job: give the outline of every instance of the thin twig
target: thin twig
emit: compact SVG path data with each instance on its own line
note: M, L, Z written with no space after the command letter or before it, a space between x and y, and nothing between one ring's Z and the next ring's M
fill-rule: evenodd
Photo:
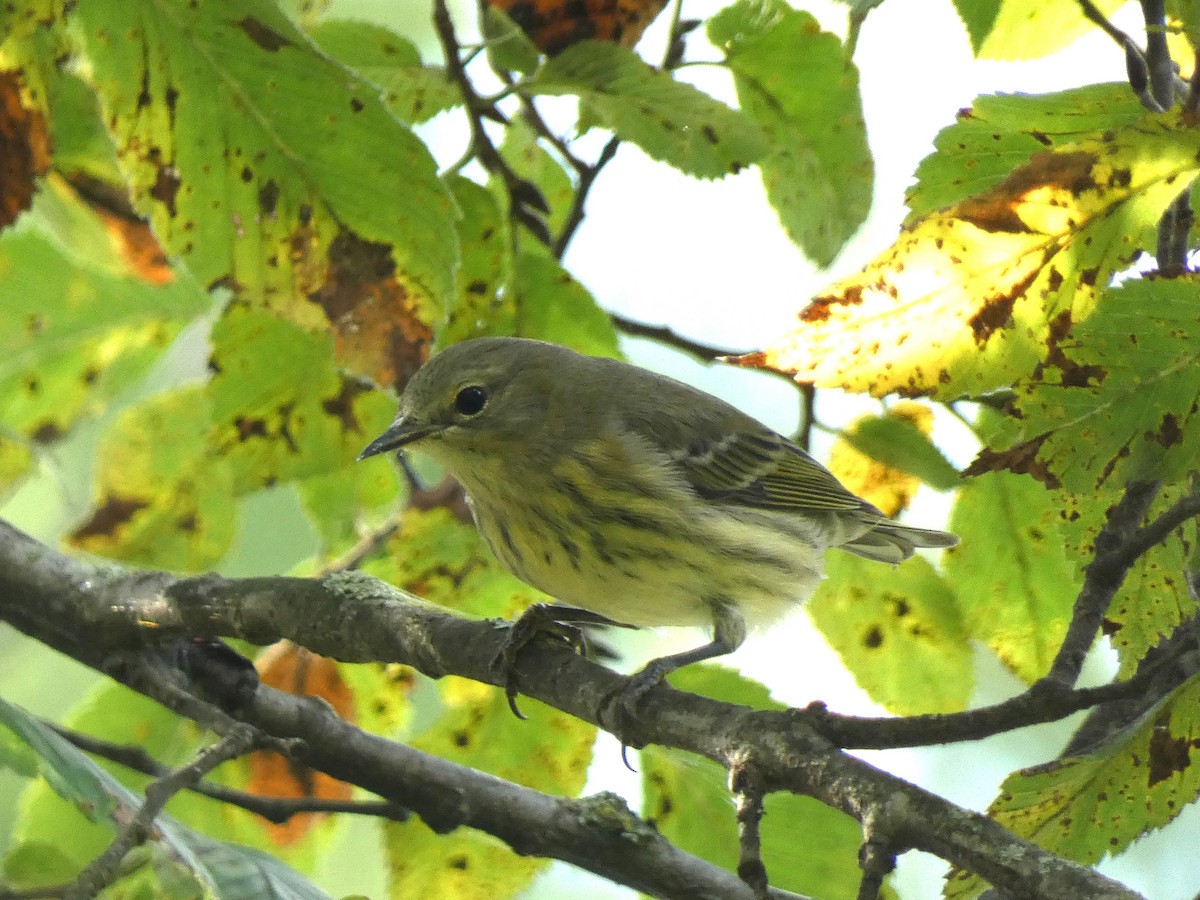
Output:
M740 351L713 346L682 336L665 326L652 325L627 318L614 313L610 314L615 327L626 335L651 339L684 352L704 362L714 362L723 357L738 355Z
M480 98L466 73L453 24L445 0L434 0L433 9L434 26L444 53L447 72L462 94L471 133L471 150L485 170L501 179L509 195L512 215L543 243L550 244L550 236L544 222L537 214L547 212L546 202L537 187L515 173L505 160L487 133L483 121L484 115L504 121L497 110Z
M598 176L603 169L614 157L621 141L615 134L606 144L594 163L579 174L579 181L562 230L552 243L552 251L557 259L562 259L570 242L584 219L586 202L588 195Z
M1129 35L1112 24L1101 10L1090 0L1077 0L1084 16L1099 27L1123 49L1125 55L1128 78L1131 88L1145 106L1153 111L1162 111L1162 108L1149 90L1150 72L1146 58L1141 49Z
M357 570L365 560L375 555L401 527L401 518L404 513L396 513L380 526L363 535L355 545L339 556L328 561L315 572L313 577L324 577L335 572Z
M1194 55L1192 76L1189 83L1183 108L1186 115L1194 118L1200 106L1200 47L1197 47Z
M185 788L190 791L251 812L275 824L283 824L296 815L312 813L346 813L371 816L402 822L411 817L409 811L396 804L385 801L343 801L314 798L292 798L259 796L202 780ZM136 772L156 778L161 778L171 773L172 769L154 759L141 746L117 744L99 739L91 735L65 728L51 722L43 722L46 726L83 751L103 758Z
M553 131L545 121L533 100L529 95L521 94L522 115L535 132L553 146L564 159L576 172L581 177L590 168L590 164L575 154L565 140Z
M1140 0L1146 29L1146 52L1145 57L1149 73L1151 91L1160 108L1166 110L1173 106L1175 101L1175 72L1168 47L1165 23L1165 0Z
M101 889L113 883L118 876L120 865L130 850L146 841L150 835L154 821L169 800L181 791L195 784L222 763L245 754L257 744L257 731L250 726L237 723L217 742L201 750L190 763L172 771L148 785L145 792L145 799L134 816L103 853L90 863L78 877L70 889L63 894L64 900L87 900L97 895Z
M1067 632L1044 681L1070 687L1074 685L1104 615L1136 557L1127 551L1159 489L1159 482L1130 482L1122 498L1109 512L1108 518L1095 540L1093 558L1085 570L1084 583L1076 599Z
M884 880L896 867L896 851L893 845L881 835L877 834L872 822L872 817L865 817L863 824L864 839L859 852L859 864L863 874L859 884L856 900L877 900L881 895Z

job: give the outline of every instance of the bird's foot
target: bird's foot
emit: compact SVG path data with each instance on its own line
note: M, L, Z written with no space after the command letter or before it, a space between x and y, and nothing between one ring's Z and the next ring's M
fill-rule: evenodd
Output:
M498 668L503 675L506 698L514 715L521 719L527 718L520 710L517 704L518 688L516 682L515 666L520 653L527 645L541 635L565 644L577 653L586 657L592 651L583 626L632 627L588 610L549 604L535 604L527 609L510 627L508 635L493 662L493 667Z
M638 707L647 694L663 682L666 675L678 667L670 656L649 661L644 668L628 677L622 685L607 695L601 705L600 720L611 723L610 730L620 737L622 762L631 771L635 771L628 759L627 752L631 745L623 736L628 734L636 720ZM644 743L632 744L638 750Z

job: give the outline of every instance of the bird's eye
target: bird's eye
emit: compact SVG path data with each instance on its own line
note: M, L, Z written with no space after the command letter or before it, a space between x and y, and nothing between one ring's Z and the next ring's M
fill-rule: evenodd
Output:
M481 412L487 403L488 397L487 392L481 386L468 386L459 391L455 399L455 409L463 415L472 416Z

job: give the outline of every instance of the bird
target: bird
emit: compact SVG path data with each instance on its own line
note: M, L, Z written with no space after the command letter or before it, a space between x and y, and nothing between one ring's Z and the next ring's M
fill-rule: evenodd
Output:
M411 447L422 451L463 484L478 531L504 568L557 602L532 606L517 624L527 623L523 640L543 622L595 622L629 627L696 626L710 630L711 640L698 647L654 659L628 680L619 700L628 711L672 670L734 652L752 630L768 626L808 599L822 579L825 552L835 548L879 562L897 565L920 548L943 548L958 544L952 533L900 524L843 486L832 473L792 441L721 399L674 379L612 358L587 356L561 346L527 338L485 337L461 341L433 355L403 387L395 422L361 452L360 459ZM505 682L510 704L518 715L511 672L519 647L507 647L510 671Z

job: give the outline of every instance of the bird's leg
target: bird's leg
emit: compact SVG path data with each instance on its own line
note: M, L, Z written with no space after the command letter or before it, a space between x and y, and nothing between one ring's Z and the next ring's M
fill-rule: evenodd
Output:
M746 623L736 606L713 603L713 640L707 644L682 652L665 656L652 660L638 672L630 676L624 685L612 694L603 705L609 709L615 705L618 716L627 719L631 718L640 700L670 673L690 664L733 653L744 641L746 636Z
M545 635L565 643L580 655L588 656L590 648L582 625L635 628L589 610L552 604L535 604L525 610L519 618L510 626L509 633L493 662L493 666L499 668L503 675L506 696L511 710L519 719L525 719L516 702L518 692L515 680L515 665L520 652L539 635Z

